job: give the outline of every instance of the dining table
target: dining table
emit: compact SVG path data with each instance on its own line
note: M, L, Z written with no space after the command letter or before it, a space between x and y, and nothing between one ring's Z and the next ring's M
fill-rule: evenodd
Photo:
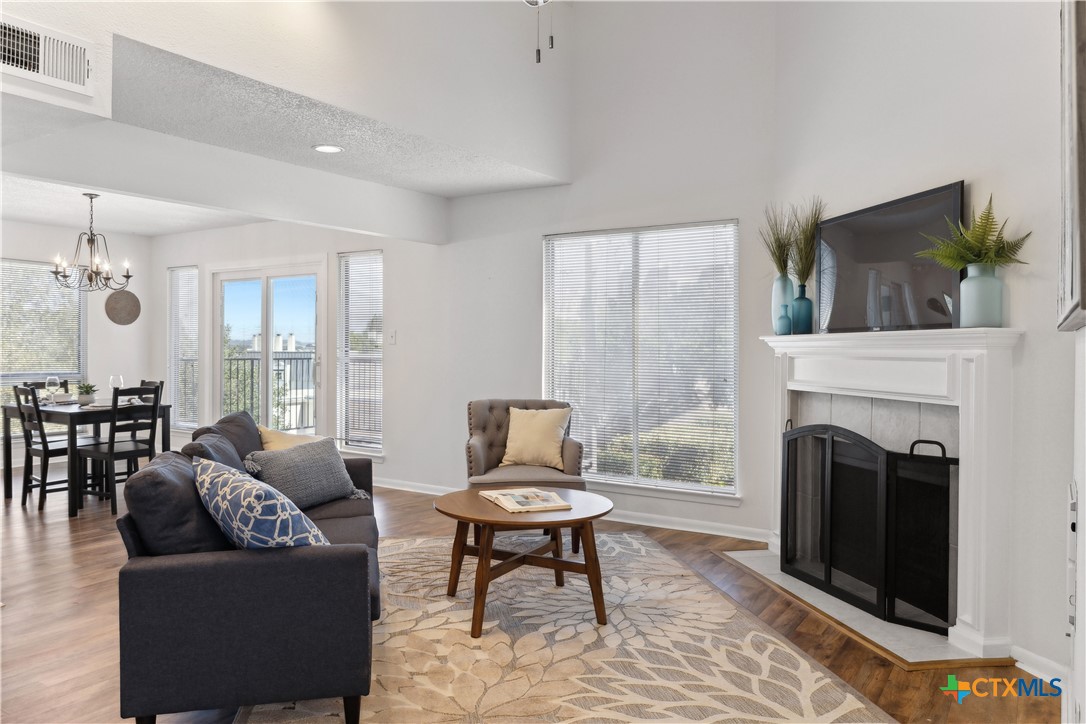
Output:
M40 410L44 422L67 426L68 448L70 452L75 449L78 436L78 427L92 425L96 437L100 435L101 424L113 421L113 411L111 406L83 406L76 403L42 404ZM3 409L3 479L4 499L10 499L13 495L12 464L12 447L11 420L19 418L19 410L15 404L4 404ZM68 487L68 516L73 517L78 515L80 499L80 486L73 484L79 477L79 460L77 454L69 454L67 467ZM170 405L162 404L159 411L161 438L161 451L170 451ZM117 408L118 421L131 420L142 406L135 404Z

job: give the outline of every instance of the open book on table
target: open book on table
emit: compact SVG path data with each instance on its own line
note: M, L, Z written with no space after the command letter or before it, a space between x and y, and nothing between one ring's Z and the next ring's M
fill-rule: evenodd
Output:
M495 503L507 511L512 512L534 512L556 510L567 510L572 508L571 504L567 502L554 492L541 490L533 488L522 488L520 489L494 490L485 490L478 492L481 497Z

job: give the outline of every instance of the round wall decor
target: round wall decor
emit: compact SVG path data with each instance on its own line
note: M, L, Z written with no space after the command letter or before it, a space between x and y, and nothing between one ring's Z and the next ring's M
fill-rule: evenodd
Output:
M117 325L128 325L135 321L140 315L141 307L138 297L132 292L124 290L114 292L108 296L105 302L105 311L108 318Z

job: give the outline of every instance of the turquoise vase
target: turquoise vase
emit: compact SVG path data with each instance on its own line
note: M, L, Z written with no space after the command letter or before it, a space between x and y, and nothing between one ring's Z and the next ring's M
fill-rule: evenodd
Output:
M786 274L781 274L774 279L772 287L771 306L771 322L772 328L776 329L779 312L781 305L789 305L794 297L794 292L791 278Z
M996 266L989 264L971 264L966 267L967 275L960 283L960 326L964 328L987 327L1002 327L1002 311L1003 281L996 276Z
M780 314L775 321L774 330L776 335L790 335L792 332L792 322L789 313L789 304L785 303L780 305Z
M798 294L792 302L792 334L808 334L812 333L813 304L806 296L806 284L798 284Z

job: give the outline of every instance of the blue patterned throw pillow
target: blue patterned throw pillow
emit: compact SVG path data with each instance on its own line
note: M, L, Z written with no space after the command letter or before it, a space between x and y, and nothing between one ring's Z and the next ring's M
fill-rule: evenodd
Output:
M195 474L195 485L204 505L224 533L238 548L254 549L331 544L318 527L286 497L268 485L256 480L246 473L217 462L196 457L192 461Z

